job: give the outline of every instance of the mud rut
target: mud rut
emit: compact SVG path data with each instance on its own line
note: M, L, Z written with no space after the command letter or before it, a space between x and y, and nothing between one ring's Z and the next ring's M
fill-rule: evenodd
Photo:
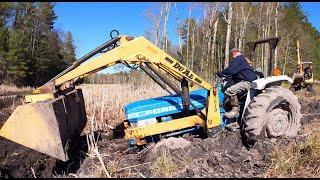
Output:
M99 151L109 172L112 177L162 177L166 176L175 177L263 177L270 164L270 157L272 150L272 146L269 140L258 142L254 148L249 151L243 146L239 131L223 131L215 138L209 138L203 139L195 137L179 138L174 140L181 143L181 148L173 148L172 144L160 146L156 144L152 144L142 152L129 151L127 143L124 139L114 139L111 132L100 134L100 138L98 142ZM105 175L101 172L98 158L94 157L86 157L85 153L88 149L85 137L81 137L81 147L76 147L71 161L64 163L55 159L24 147L0 137L0 178L11 177L51 177L104 177ZM15 106L21 104L21 98L17 97L13 97L0 101L0 127L13 111ZM154 168L153 164L164 152L167 152L172 161L177 165L172 173L166 175ZM309 100L309 98L298 99L302 106L301 114L320 113L320 98ZM316 119L320 120L320 114L313 116L303 116L301 121L302 127ZM280 146L284 145L290 141L286 139L277 139L276 144ZM303 137L297 136L298 139Z

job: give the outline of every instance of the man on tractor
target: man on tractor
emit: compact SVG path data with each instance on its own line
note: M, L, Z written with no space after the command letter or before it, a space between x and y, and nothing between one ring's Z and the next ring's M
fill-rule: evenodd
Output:
M239 116L239 113L240 109L237 95L245 93L250 88L251 84L251 82L255 80L256 76L253 68L248 62L245 56L243 56L239 50L235 48L233 48L230 52L229 56L231 60L232 59L228 67L222 71L216 74L220 77L226 76L231 78L233 82L231 86L226 89L225 92L226 98L229 98L230 100L231 111L225 113L225 117L230 118L228 119L234 118Z

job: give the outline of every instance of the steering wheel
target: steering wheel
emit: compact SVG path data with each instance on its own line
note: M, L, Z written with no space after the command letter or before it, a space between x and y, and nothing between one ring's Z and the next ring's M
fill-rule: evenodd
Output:
M227 75L221 74L219 77L216 73L215 76L219 81L231 81L232 79L232 77Z

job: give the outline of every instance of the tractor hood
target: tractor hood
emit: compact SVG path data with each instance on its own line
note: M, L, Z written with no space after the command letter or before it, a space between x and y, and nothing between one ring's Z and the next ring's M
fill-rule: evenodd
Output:
M183 112L182 98L178 95L171 95L169 96L165 96L149 99L138 101L128 104L124 107L124 111L126 116L126 119L130 122L135 122L141 120L158 117L166 116ZM208 90L204 89L198 89L200 90L190 91L190 100L197 108L201 110L205 107L208 93ZM191 105L188 109L192 110L194 109Z

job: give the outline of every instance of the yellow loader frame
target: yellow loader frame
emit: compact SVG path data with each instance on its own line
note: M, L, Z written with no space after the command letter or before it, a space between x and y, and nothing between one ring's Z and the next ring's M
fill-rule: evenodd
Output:
M197 111L197 114L166 122L157 123L157 124L140 127L132 127L126 122L125 139L136 139L138 145L145 144L144 137L168 132L177 131L186 128L192 127L199 125L203 127L207 130L211 128L221 125L219 103L216 87L210 84L165 52L160 49L143 37L134 38L129 36L120 35L112 39L111 45L100 56L91 58L94 54L101 53L101 48L88 55L83 62L79 61L42 86L34 90L32 95L25 96L25 100L28 104L24 105L36 104L41 102L54 101L55 99L65 95L65 93L75 89L75 84L81 79L93 73L120 63L139 66L142 68L147 68L157 75L162 82L170 87L186 101L188 101L188 93L186 94L177 87L173 87L173 83L161 74L166 74L181 82L185 81L194 83L208 90L208 94L206 106L202 111ZM21 116L17 117L10 117L0 131L0 135L6 138L25 146L50 155L64 161L68 160L67 152L64 147L64 143L57 142L57 139L66 139L60 129L56 127L50 129L59 129L61 137L53 137L60 135L57 132L49 134L45 130L37 131L34 129L30 138L21 138L27 131L22 127L29 126L40 127L39 124L48 121L42 118L46 116L35 115L31 113L35 112L29 110L29 116L35 118L33 121L23 121ZM50 142L56 145L39 146L39 143ZM68 112L68 110L65 106L65 111ZM47 137L42 135L47 133ZM73 118L68 115L67 118Z

